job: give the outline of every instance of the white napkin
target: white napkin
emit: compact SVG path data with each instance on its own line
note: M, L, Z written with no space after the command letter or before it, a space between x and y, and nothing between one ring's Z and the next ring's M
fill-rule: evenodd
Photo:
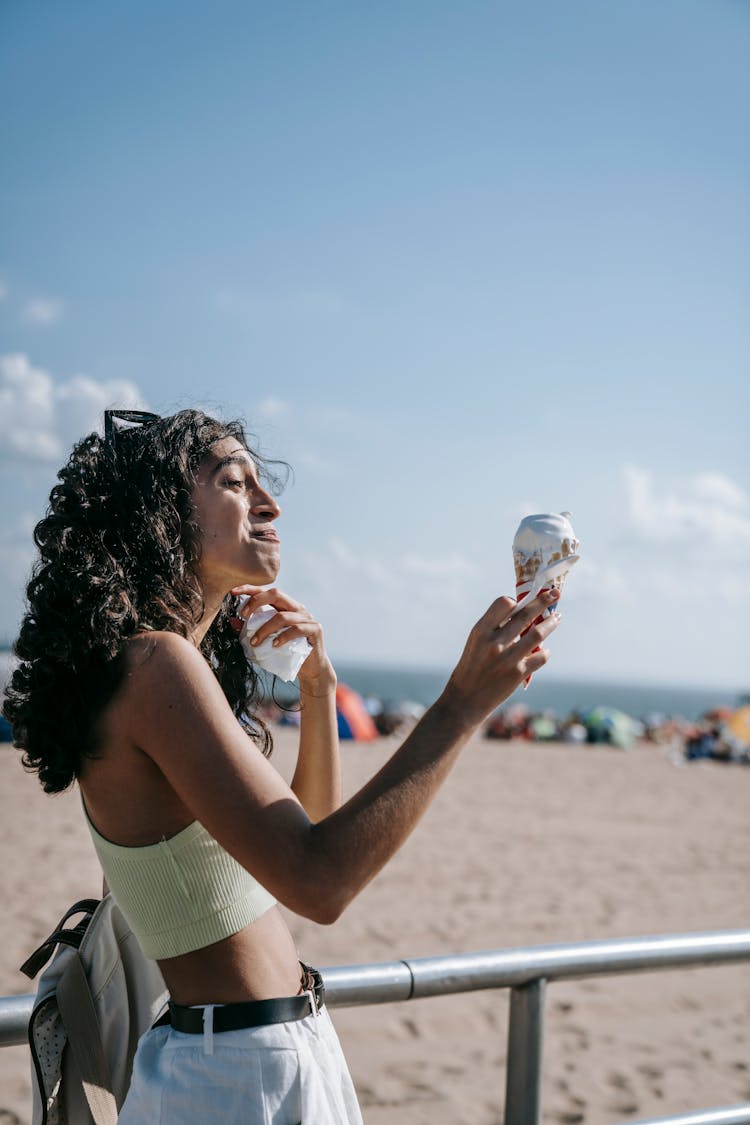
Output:
M270 606L261 606L258 610L251 614L241 631L239 636L240 642L247 659L266 671L288 682L295 680L303 663L313 649L306 638L294 638L282 646L273 647L273 639L280 633L274 633L256 646L250 645L250 640L260 627L277 613L276 609Z

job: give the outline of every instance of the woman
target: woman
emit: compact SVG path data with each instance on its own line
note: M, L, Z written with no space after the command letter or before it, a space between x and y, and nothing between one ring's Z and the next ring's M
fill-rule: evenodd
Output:
M361 1121L354 1091L314 973L301 964L277 903L320 923L332 923L398 849L428 806L472 732L530 674L546 664L545 639L558 624L556 612L532 625L556 595L538 596L508 621L514 600L500 597L475 626L445 690L400 748L369 782L342 806L333 672L320 625L302 605L273 587L281 561L275 522L281 510L267 486L268 466L248 448L242 428L187 410L168 418L108 411L104 439L93 433L75 447L34 536L40 552L16 649L20 662L9 686L5 708L17 743L49 793L79 782L87 821L109 885L147 954L158 960L171 997L169 1019L142 1037L120 1122L350 1122ZM312 648L299 673L301 716L299 756L290 787L267 761L271 735L253 711L258 685L237 638L238 621L263 603L278 611L255 635L256 644L277 632L276 645L304 636ZM116 428L117 417L143 424Z

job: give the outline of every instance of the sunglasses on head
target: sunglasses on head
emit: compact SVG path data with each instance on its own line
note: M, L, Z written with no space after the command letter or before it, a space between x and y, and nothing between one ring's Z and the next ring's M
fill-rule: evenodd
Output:
M118 431L115 425L115 420L130 423L134 425L141 425L160 420L160 415L150 412L130 410L104 410L104 432L105 440L110 444L114 444L115 436Z

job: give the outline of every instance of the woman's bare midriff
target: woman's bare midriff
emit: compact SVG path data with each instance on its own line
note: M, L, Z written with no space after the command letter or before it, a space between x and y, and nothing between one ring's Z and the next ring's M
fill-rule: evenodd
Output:
M137 847L176 835L195 818L178 798L154 763L120 734L124 691L111 702L100 722L103 735L99 758L84 760L77 778L91 819L103 836L125 846ZM302 976L295 946L279 907L273 906L257 920L236 934L201 949L180 956L158 961L172 1000L183 1005L237 1002L297 995ZM130 796L126 802L121 799L124 792Z
M236 934L212 945L181 956L158 961L172 1000L181 1005L223 1003L274 998L295 995L299 992L301 976L300 964L290 932L278 907L274 906L259 919Z

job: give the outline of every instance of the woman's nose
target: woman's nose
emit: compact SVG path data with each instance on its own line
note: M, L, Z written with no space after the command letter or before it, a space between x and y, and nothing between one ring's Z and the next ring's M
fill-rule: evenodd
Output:
M273 496L260 486L252 491L251 510L255 513L264 516L270 520L278 518L280 514L281 510L279 505Z

